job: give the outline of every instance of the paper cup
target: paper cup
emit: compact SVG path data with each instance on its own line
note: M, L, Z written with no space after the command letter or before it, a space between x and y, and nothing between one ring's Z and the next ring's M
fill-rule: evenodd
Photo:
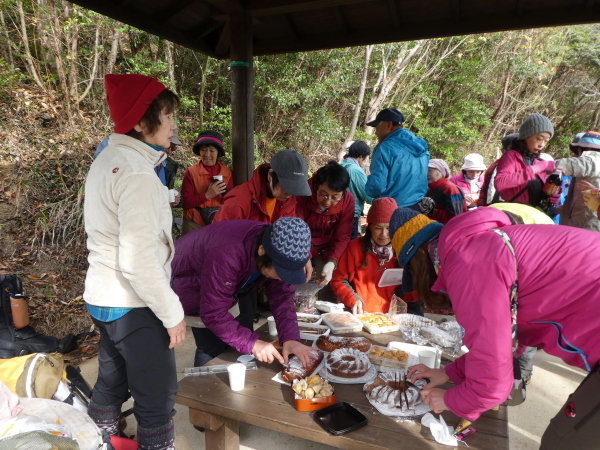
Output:
M175 197L180 194L179 193L177 190L170 190L168 191L169 197L169 203L171 203L175 202Z
M213 181L217 181L222 182L223 180L223 176L221 175L214 175L213 177Z
M278 334L276 327L275 320L273 316L269 316L267 320L268 324L269 334L273 336L279 335Z
M424 364L430 368L435 368L436 358L437 354L433 351L425 350L418 352L419 362L420 364Z
M229 375L230 386L233 391L239 391L244 389L245 381L246 366L240 363L236 363L228 366L227 370Z

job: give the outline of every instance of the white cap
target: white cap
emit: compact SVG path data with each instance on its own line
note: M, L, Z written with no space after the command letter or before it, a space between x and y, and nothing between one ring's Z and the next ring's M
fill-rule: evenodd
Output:
M346 145L346 149L347 151L350 147L355 141L351 141L347 143Z
M473 153L465 156L464 163L460 170L486 171L486 168L483 156L479 154Z

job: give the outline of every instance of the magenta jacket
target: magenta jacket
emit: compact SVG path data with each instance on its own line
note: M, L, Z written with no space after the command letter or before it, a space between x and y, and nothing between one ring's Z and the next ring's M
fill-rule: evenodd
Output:
M514 150L508 150L500 159L497 168L497 174L494 181L495 187L504 201L529 204L529 194L526 188L528 182L538 177L544 183L547 175L543 170L545 167L545 161L535 160L532 166L526 166L521 154ZM513 198L523 190L525 188L524 192L515 198Z
M175 256L172 262L172 287L182 303L186 315L199 314L204 324L222 340L240 352L250 354L259 335L240 325L228 311L235 303L234 294L243 286L250 276L258 271L256 264L259 237L270 224L251 220L228 220L203 227L188 233L175 242ZM279 333L279 339L282 344L289 340L300 340L296 314L294 308L295 287L282 281L267 278L261 275L256 285L264 287Z
M464 343L470 351L445 367L446 374L457 384L445 394L445 402L449 409L459 416L474 421L484 412L506 400L513 386L513 365L509 290L515 279L515 260L502 238L490 229L500 228L508 234L514 246L518 261L519 279L519 306L517 319L520 347L528 346L537 347L564 360L568 364L589 370L580 354L566 352L559 346L557 329L551 322L563 327L563 336L569 343L583 350L590 367L597 365L600 358L600 234L572 227L551 225L511 225L506 214L494 208L483 207L457 216L442 229L438 247L440 262L439 277L433 287L434 291L447 293L450 297L457 320L465 330Z
M451 177L449 181L453 183L459 187L465 196L471 194L470 183L465 179L465 175L461 172ZM484 172L482 172L477 181L480 187L479 192L484 181Z

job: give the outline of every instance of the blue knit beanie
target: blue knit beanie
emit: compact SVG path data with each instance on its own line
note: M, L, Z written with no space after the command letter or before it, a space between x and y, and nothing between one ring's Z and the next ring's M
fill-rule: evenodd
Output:
M306 276L304 268L310 257L311 241L311 233L307 224L301 219L293 217L284 217L275 221L272 226L268 228L263 235L262 244L267 255L272 259L275 270L277 274L284 282L295 285L304 284L306 281Z
M396 253L400 266L406 269L409 262L421 245L440 233L443 226L441 223L431 220L426 216L408 208L398 208L393 214L390 220L390 234L392 237L392 245Z

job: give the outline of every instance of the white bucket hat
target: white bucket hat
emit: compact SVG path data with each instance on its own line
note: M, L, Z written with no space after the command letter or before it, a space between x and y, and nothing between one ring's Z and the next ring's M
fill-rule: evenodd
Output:
M465 156L463 165L460 170L464 170L485 171L487 166L484 164L484 160L482 155L474 153Z

